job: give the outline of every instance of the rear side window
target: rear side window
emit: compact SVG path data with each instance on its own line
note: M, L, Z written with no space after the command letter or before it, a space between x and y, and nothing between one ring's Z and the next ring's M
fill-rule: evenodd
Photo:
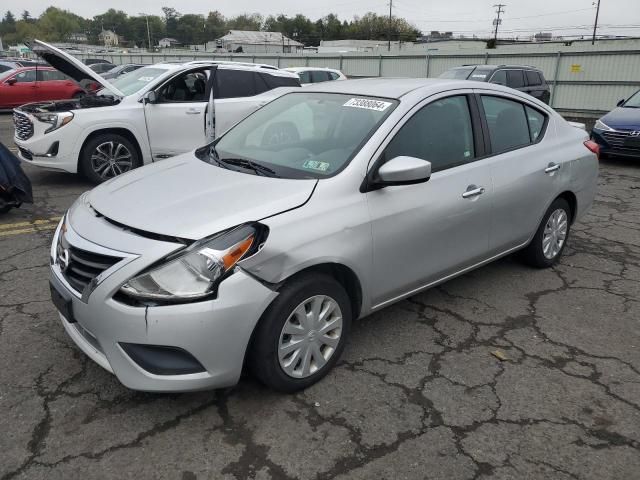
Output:
M434 172L457 166L472 161L475 156L473 131L467 96L460 95L438 100L424 107L405 123L387 147L385 151L385 161L389 160L398 156L411 156L430 161Z
M521 88L525 86L524 77L524 72L521 70L507 70L507 86L514 88Z
M490 83L492 83L501 85L506 86L507 84L507 74L505 70L499 70L495 72L495 73L492 77Z
M484 109L486 120L488 124L492 150L495 155L513 149L529 145L531 141L529 126L525 112L525 106L521 103L503 98L491 96L482 96L482 105Z
M538 72L532 71L526 71L527 82L529 86L538 86L542 84L542 80L540 75Z
M340 78L338 74L334 72L328 72L329 75L331 80L338 80L336 79Z
M254 78L254 72L240 70L222 69L218 68L216 75L218 90L216 98L224 99L225 98L238 98L252 96L256 94Z
M532 108L525 106L526 113L529 126L531 140L533 143L537 142L543 132L546 120L546 116L540 112Z
M315 83L319 83L327 81L331 80L330 79L328 72L324 71L312 71L312 76L311 74L312 82Z
M262 78L270 89L281 87L300 87L300 81L294 77L288 77L280 76L265 74L260 74Z

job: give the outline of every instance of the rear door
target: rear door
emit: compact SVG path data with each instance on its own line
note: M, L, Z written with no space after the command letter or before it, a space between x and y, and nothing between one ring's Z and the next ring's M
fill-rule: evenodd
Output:
M549 204L558 193L570 172L556 157L552 148L555 132L547 127L549 120L545 112L522 101L515 97L486 92L479 95L479 104L482 114L486 121L487 142L491 149L490 163L493 186L493 209L490 230L491 254L495 255L520 246L530 238L536 229L541 217Z
M156 90L157 102L153 104L147 103L144 108L146 122L152 153L154 160L166 158L192 150L204 144L205 136L206 82L210 71L208 67L190 70L181 73L165 83Z
M532 70L526 70L525 75L527 82L528 89L528 93L539 100L548 103L547 92L548 94L547 87L542 76L539 72Z

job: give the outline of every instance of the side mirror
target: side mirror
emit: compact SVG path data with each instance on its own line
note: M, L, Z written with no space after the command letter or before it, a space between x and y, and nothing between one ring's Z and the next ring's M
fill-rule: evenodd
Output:
M624 99L622 99L618 101L617 106L618 107L622 107L624 104L626 100Z
M422 159L406 156L399 156L390 160L380 167L373 184L378 187L418 184L428 181L431 175L431 171L432 167L430 162Z
M146 104L155 104L157 101L157 96L155 91L151 90L146 93L143 97L143 103Z
M17 79L15 78L11 78L5 82L9 85L15 85L13 84L17 83Z

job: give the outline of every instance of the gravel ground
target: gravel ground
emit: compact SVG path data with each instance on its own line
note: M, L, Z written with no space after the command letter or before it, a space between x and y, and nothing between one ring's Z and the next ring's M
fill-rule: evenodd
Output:
M638 479L640 470L640 161L612 160L602 162L598 199L586 219L574 226L565 257L555 269L533 271L511 256L402 302L356 323L341 363L325 380L304 392L290 396L272 393L247 376L232 390L163 396L125 390L114 377L86 358L67 337L48 298L48 250L55 221L89 184L74 176L25 167L34 184L36 204L12 211L0 221L0 478L57 479L153 478L158 479L474 479ZM1 115L0 139L10 146L10 116ZM491 354L499 350L502 360Z

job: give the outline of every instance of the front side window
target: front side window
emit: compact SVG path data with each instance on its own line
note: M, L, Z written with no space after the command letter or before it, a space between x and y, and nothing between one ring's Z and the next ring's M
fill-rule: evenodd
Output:
M522 70L507 70L507 86L514 88L521 88L525 86L524 79L524 74Z
M496 154L531 144L530 132L524 105L518 102L499 97L491 96L482 96L482 102L489 131L490 139L493 153Z
M472 161L475 156L473 129L467 97L462 95L445 98L431 103L424 107L405 123L387 147L384 154L384 160L387 161L398 156L408 156L420 158L431 162L433 172L457 166Z
M14 78L16 79L17 83L21 83L34 82L36 81L36 71L34 70L29 70L27 71L23 71L16 74Z
M204 70L197 70L184 73L173 79L163 86L158 93L159 103L190 102L202 102L206 101L205 94L207 77Z
M287 94L273 101L243 120L224 135L204 154L198 156L203 160L216 164L215 157L220 158L220 166L249 160L273 171L275 175L288 178L325 178L334 175L344 168L367 140L393 110L397 104L396 100L364 97L355 97L351 95L301 92Z
M302 71L297 74L299 75L301 84L305 84L312 83L311 78L311 72L309 71Z
M498 84L500 85L507 86L507 74L505 70L499 70L494 73L494 74L491 79L490 83Z

